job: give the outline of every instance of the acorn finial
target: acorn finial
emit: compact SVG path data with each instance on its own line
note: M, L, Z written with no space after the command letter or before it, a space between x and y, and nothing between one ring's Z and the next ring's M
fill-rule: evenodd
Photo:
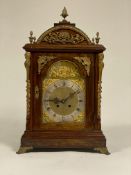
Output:
M65 19L68 15L66 7L64 7L63 11L62 9L62 14L61 15L64 19L65 21Z

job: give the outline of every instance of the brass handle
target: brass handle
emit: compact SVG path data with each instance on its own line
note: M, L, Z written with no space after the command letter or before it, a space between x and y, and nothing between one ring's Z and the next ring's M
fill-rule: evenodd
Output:
M35 86L35 98L38 99L39 97L39 90L38 86Z

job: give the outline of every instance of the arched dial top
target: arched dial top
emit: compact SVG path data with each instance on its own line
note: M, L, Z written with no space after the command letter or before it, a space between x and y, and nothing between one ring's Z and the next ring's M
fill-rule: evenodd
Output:
M39 56L38 61L37 59L38 65L38 73L39 75L46 64L47 64L53 60L55 60L56 62L57 63L53 63L53 65L49 68L48 75L49 77L50 75L50 69L54 70L58 76L61 76L61 73L69 76L75 76L76 73L78 77L80 75L78 69L78 64L82 66L85 71L86 71L88 76L89 76L90 72L91 60L92 56L87 55L83 56L77 56L70 58L75 62L77 62L77 65L72 62L71 62L72 64L70 64L70 59L66 60L66 62L61 60L61 61L62 62L56 61L61 58L59 57L52 56L48 56L44 55L45 56ZM59 68L59 64L61 65ZM57 72L55 71L56 69L57 71ZM64 60L66 59L65 57ZM72 65L72 67L70 66ZM63 71L64 69L64 73ZM52 76L54 76L53 74ZM56 74L55 76L57 76Z
M53 64L49 69L47 73L48 78L49 77L56 78L73 78L80 77L79 70L78 72L78 67L73 62L65 60L60 60L62 61L58 61Z

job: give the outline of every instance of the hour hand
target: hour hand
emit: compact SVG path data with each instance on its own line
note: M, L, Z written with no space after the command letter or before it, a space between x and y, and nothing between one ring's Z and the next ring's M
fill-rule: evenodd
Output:
M59 104L57 103L61 102L57 97L53 99L46 99L43 101L47 101L54 102L55 104Z

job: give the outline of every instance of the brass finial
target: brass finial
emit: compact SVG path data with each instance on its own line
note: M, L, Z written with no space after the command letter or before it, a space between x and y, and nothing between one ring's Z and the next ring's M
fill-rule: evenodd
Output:
M31 44L35 43L36 39L36 37L33 37L33 31L30 31L30 35L29 40Z
M96 39L95 37L96 43L97 44L99 44L100 37L99 36L99 32L96 33Z
M64 19L65 21L65 19L68 15L66 7L64 7L63 11L62 9L62 14L61 15Z

